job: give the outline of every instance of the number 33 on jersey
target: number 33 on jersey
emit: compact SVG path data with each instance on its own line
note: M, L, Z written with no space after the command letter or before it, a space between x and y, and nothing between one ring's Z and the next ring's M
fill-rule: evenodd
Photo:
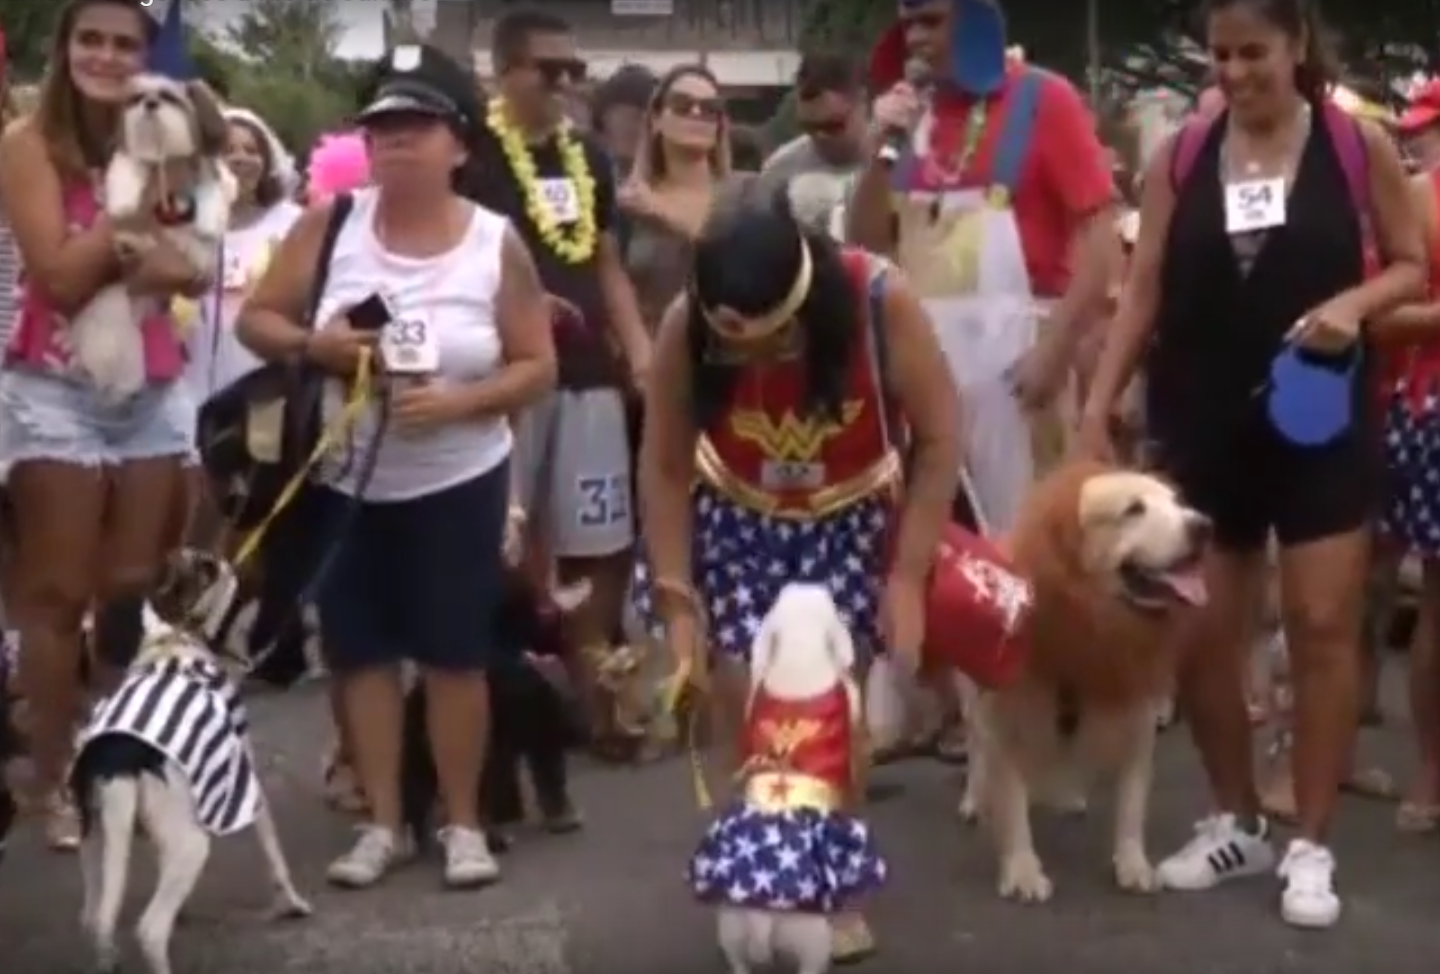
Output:
M410 376L431 375L437 372L439 367L439 351L433 328L425 318L413 315L402 315L391 320L383 329L380 342L380 354L388 374Z

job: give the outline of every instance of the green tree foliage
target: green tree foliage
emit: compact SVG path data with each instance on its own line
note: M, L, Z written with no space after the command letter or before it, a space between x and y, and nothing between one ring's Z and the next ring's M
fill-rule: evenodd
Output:
M338 0L253 0L235 22L227 26L227 39L236 51L238 64L230 76L231 100L253 110L266 119L291 150L302 157L321 133L339 126L356 109L357 87L366 66L352 64L337 57L336 50L343 32L338 9Z

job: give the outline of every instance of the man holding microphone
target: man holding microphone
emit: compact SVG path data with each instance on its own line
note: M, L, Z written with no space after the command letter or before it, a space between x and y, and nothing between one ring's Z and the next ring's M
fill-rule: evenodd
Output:
M1083 332L1103 311L1115 242L1112 177L1091 114L1073 85L1061 76L1030 65L1007 47L1003 14L993 0L900 0L900 22L882 37L871 57L871 86L882 93L874 105L876 132L871 159L856 183L848 214L851 241L894 258L930 311L964 406L966 497L957 498L957 519L996 534L1007 532L1040 462L1059 451L1055 407L1070 378L1073 355Z

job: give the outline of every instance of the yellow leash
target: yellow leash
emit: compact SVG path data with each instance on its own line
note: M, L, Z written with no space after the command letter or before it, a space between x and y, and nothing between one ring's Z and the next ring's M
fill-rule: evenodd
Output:
M710 810L715 803L707 779L698 740L703 712L701 705L699 688L694 683L696 660L700 658L702 667L708 646L705 634L708 628L703 607L698 596L691 587L663 579L656 579L652 585L657 595L667 593L684 601L696 615L698 624L697 644L688 655L681 659L666 691L664 705L667 713L682 729L696 804L702 810Z
M300 468L284 486L273 505L260 522L244 539L232 561L238 570L255 556L260 549L266 535L280 516L294 501L319 462L347 437L372 399L374 391L374 364L372 350L362 347L355 378L343 409L339 415L323 429L314 448Z

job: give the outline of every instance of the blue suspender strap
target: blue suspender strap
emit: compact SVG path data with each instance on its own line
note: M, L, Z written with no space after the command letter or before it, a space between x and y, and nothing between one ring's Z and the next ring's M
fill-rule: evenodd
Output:
M1004 188L1007 194L1013 195L1019 180L1035 125L1042 79L1041 73L1033 68L1025 68L1017 78L1007 96L1009 102L1005 109L1003 128L996 146L991 169L990 185Z

